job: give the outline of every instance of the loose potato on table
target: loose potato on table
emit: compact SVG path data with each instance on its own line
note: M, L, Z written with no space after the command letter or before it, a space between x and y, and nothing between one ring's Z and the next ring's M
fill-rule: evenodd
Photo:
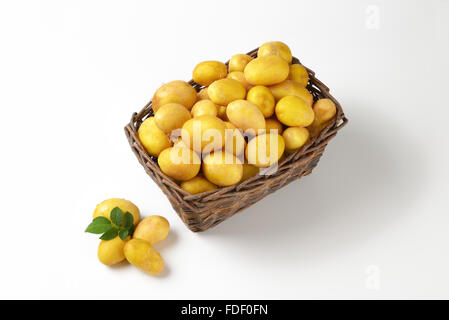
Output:
M227 106L226 111L227 116L230 122L235 126L243 130L243 132L251 135L255 135L259 134L263 130L265 130L265 119L262 113L258 107L254 104L246 100L237 100L232 102Z
M195 68L193 72L193 80L197 83L201 85L208 86L215 81L226 77L227 73L227 67L224 63L217 61L205 61L198 64Z
M308 126L313 123L314 117L314 113L312 108L302 99L298 97L294 96L287 96L278 101L276 105L275 110L276 115L279 121L285 125L289 126L293 126L304 127Z
M197 154L193 151L187 148L179 147L174 147L163 150L159 156L158 161L159 166L164 173L168 176L176 180L181 181L185 181L191 179L197 175L200 169L201 165L201 160Z
M164 261L160 255L152 246L149 242L144 240L138 239L131 239L125 244L124 249L124 254L129 263L140 269L145 272L152 275L158 275L163 271L164 267Z
M174 130L182 127L185 122L192 118L190 111L182 105L177 103L169 103L160 107L154 116L154 120L158 128L161 129L164 133L169 134Z
M168 221L164 217L157 215L152 215L140 221L140 222L135 229L133 235L133 239L139 239L147 241L151 244L155 244L160 242L166 238L169 232L170 226Z
M292 54L290 49L285 43L278 41L273 41L262 44L259 48L257 55L259 56L257 57L270 56L274 55L280 57L290 64L292 61Z
M150 117L141 124L138 130L138 137L143 146L146 150L151 156L158 157L160 153L165 149L170 147L172 144L170 140L166 134L161 130L157 126L154 120L154 117Z
M260 168L268 167L279 161L284 152L285 146L284 140L282 136L278 134L269 133L271 134L263 134L255 137L248 142L245 152L246 159L248 160L248 163Z
M281 82L287 79L289 72L289 66L287 62L281 58L273 55L259 57L249 62L245 68L244 73L246 79L250 84L255 85L273 85Z
M161 86L155 93L152 100L152 107L155 112L159 109L162 105L170 103L178 103L184 106L189 110L191 109L197 98L197 93L194 88L184 81L179 80L175 80L167 83Z
M232 56L229 62L229 71L230 73L234 71L239 71L243 72L246 66L253 58L250 56L246 54L237 54L233 56Z
M207 153L216 150L220 150L223 146L225 142L225 131L226 127L224 122L220 119L216 117L208 115L202 115L204 116L195 117L184 124L181 132L183 143L195 151Z
M210 154L204 158L202 170L205 177L211 182L218 186L224 187L233 185L241 181L243 174L243 166L241 161L232 154L227 152L218 151Z
M136 205L130 201L125 199L115 198L111 198L106 200L105 200L98 204L95 209L93 214L93 218L100 217L105 217L110 219L110 214L112 210L116 207L120 208L123 213L130 212L133 217L133 221L134 225L137 225L140 219L140 211Z
M102 240L99 245L97 254L100 261L102 263L109 266L113 265L125 260L124 249L125 244L128 239L124 241L120 237L116 237L111 240Z
M275 101L274 97L271 92L267 87L263 86L254 86L248 91L247 96L247 100L255 104L261 111L265 118L271 117L274 113Z
M234 79L224 78L226 79L221 79L214 82L209 86L208 90L208 94L211 100L218 105L223 105L227 106L231 102L235 100L244 99L246 95L246 90L242 84L238 81Z

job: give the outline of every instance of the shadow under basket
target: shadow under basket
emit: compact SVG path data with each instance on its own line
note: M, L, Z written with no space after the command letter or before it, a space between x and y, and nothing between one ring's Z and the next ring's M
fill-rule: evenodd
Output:
M243 182L232 186L220 188L216 190L193 195L182 189L176 182L161 171L157 163L157 158L150 156L143 147L137 136L137 131L142 122L153 114L151 101L138 113L133 114L130 122L124 129L131 148L148 175L152 178L165 194L175 210L184 223L191 231L196 232L204 231L215 226L270 194L296 180L311 173L318 163L328 143L348 121L343 112L341 106L335 98L330 95L328 87L315 77L315 73L306 67L310 79L307 88L312 94L315 101L321 98L329 98L334 102L337 108L336 118L316 136L310 139L308 143L294 153L285 158L281 158L276 171L269 175L257 175ZM191 80L189 84L198 91L203 87ZM247 54L253 57L257 57L257 48ZM297 58L293 58L293 63L300 63Z

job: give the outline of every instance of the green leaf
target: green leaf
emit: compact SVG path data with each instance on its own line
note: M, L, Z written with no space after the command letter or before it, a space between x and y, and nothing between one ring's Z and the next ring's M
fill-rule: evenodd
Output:
M85 231L86 232L96 234L101 234L107 231L111 228L112 228L110 221L107 219L106 218L107 222L106 222L102 219L94 219L88 226Z
M122 210L118 207L116 207L112 209L110 215L111 221L116 225L120 227L122 223L123 218L123 214Z
M102 240L111 240L118 236L118 229L114 227L111 227L110 229L103 234L100 238Z
M123 227L126 229L129 229L133 224L133 217L131 213L127 212L124 215L123 223Z
M95 218L94 217L93 222L100 224L111 224L111 222L108 218L101 216L99 216Z
M120 229L119 236L122 240L125 240L127 238L128 234L128 230L126 229L122 229L121 231Z

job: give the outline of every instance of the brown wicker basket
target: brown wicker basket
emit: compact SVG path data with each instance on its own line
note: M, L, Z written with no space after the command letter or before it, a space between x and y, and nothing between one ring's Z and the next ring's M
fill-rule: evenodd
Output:
M270 175L257 175L239 184L195 195L191 194L180 188L178 184L162 172L157 163L157 159L148 154L137 137L137 131L141 123L148 117L153 115L151 101L138 113L133 114L130 122L124 129L131 148L149 176L157 183L169 200L173 207L187 227L194 232L204 231L220 223L263 198L293 181L311 173L316 166L328 143L336 134L348 122L338 101L329 94L329 88L316 78L313 71L307 68L310 79L307 89L312 93L315 101L319 98L329 98L334 102L337 108L337 113L334 121L327 126L320 134L313 138L299 150L279 162L277 171ZM199 91L202 87L191 80L189 84ZM251 57L256 57L258 48L248 53ZM299 63L298 58L293 58L293 63Z

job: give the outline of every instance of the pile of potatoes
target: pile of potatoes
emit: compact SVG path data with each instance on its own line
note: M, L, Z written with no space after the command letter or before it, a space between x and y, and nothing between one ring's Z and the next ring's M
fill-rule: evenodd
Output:
M154 215L140 220L140 211L136 205L128 200L116 198L112 198L104 201L97 205L93 214L93 218L100 217L105 217L109 219L109 215L112 209L118 207L124 212L129 212L133 215L134 231L131 238L128 236L124 241L118 236L110 240L102 240L99 245L98 250L98 257L101 263L110 266L114 265L126 260L134 266L151 275L158 275L164 270L164 261L153 245L160 242L166 238L169 232L169 223L163 216Z
M306 87L309 81L308 71L301 64L292 64L292 55L288 46L280 41L264 43L258 50L256 59L244 54L236 54L230 60L228 66L218 61L205 61L198 64L193 71L193 81L204 87L198 92L186 82L177 80L165 84L158 89L153 96L152 105L154 116L147 118L139 127L138 138L149 154L157 158L161 170L180 184L181 188L192 194L196 194L236 184L258 174L260 168L267 168L277 163L283 155L288 155L302 147L312 137L316 135L332 121L336 114L336 105L329 99L320 99L314 102L313 96Z

